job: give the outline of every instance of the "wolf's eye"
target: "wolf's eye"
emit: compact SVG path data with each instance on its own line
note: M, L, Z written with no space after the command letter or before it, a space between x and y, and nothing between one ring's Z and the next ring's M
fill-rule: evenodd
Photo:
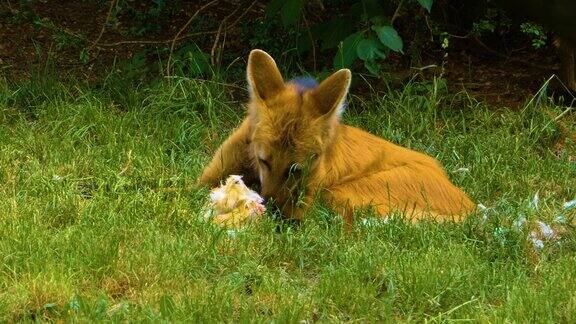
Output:
M269 171L271 168L271 167L268 161L265 160L261 158L257 159L259 160L260 164L264 165Z
M300 177L302 169L300 165L296 163L294 163L290 165L290 166L285 172L284 177L287 179L291 177L297 178Z

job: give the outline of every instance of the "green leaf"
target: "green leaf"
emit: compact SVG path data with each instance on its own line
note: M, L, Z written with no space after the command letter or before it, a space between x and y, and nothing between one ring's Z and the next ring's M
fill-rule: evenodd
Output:
M350 6L349 14L352 19L358 20L367 21L373 17L381 14L386 11L381 0L362 0L357 2Z
M347 19L339 18L335 18L326 22L320 23L313 27L312 33L316 39L321 40L321 49L325 50L337 47L342 40L355 30L351 29L352 23Z
M373 60L367 60L369 61L365 61L364 64L365 68L373 75L375 76L379 76L380 74L380 64Z
M271 0L267 6L265 10L266 14L267 17L270 18L277 14L285 4L288 0Z
M433 5L433 0L417 0L420 4L423 7L429 12L431 11L432 3Z
M358 32L350 35L342 41L336 54L333 64L334 68L338 69L348 67L350 67L358 57L357 52L357 47L359 43L362 39L362 32Z
M378 26L383 25L389 23L390 19L390 18L383 15L375 15L370 18L369 21L371 24L372 25L376 25Z
M296 24L300 17L302 9L304 5L305 0L289 0L282 6L281 17L282 21L285 27L287 27Z
M374 60L377 58L385 59L386 55L381 49L381 45L382 46L378 40L372 37L366 39L362 39L359 43L357 47L357 53L358 57L364 61Z
M312 47L313 41L309 33L301 33L298 37L296 41L296 45L297 53L302 54L303 54L309 51Z
M394 51L398 52L403 53L403 44L402 40L395 29L391 26L373 26L372 28L377 34L382 44Z

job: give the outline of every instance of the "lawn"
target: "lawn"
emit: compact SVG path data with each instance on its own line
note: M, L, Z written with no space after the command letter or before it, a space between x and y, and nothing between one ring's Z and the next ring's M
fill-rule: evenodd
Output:
M216 82L181 79L139 88L112 83L95 88L40 79L16 83L0 82L0 320L5 321L39 320L186 321L298 322L335 321L387 322L469 320L488 322L576 322L576 235L570 225L560 239L535 252L526 227L517 231L512 224L522 215L552 224L560 213L572 224L576 209L564 210L562 204L576 197L576 144L567 134L575 132L576 116L537 93L520 111L487 106L464 94L447 94L440 82L408 84L405 88L361 97L352 96L343 120L399 144L433 155L443 163L451 179L478 202L492 209L487 213L477 213L461 224L406 223L396 216L387 222L362 221L371 215L358 213L356 227L347 231L337 215L319 203L300 225L269 218L231 235L202 221L199 216L209 191L194 189L194 181L209 157L243 116L242 102L231 100L230 87ZM529 207L536 192L539 198L538 208Z

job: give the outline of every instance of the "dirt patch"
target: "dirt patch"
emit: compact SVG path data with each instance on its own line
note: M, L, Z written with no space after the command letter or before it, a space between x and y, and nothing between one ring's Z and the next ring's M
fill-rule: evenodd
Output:
M499 55L480 50L472 51L464 51L450 54L446 71L446 77L449 81L449 87L452 92L464 90L472 94L477 98L493 105L504 106L512 108L518 108L537 93L547 80L558 73L560 65L555 50L538 51L529 49L525 49L509 56Z
M106 23L109 9L108 3L39 1L34 2L33 8L34 18L23 14L26 9L8 1L0 4L0 71L15 78L28 77L34 67L42 67L52 62L64 76L72 72L90 82L96 80L119 61L129 59L146 48L155 47L165 51L176 33L204 3L188 3L157 31L147 33L145 38L130 36L131 16L119 17L117 21ZM452 92L465 90L475 97L493 105L512 107L520 107L539 90L545 81L558 72L559 66L557 55L554 50L535 50L530 47L510 53L502 54L467 40L454 43L445 62L444 75ZM206 33L199 44L205 52L210 52L213 36L220 22L230 13L229 6L238 6L224 1L219 5L204 11L189 29ZM240 39L235 37L242 33L231 31L226 50L239 52L237 56L245 55L247 45ZM258 2L248 11L245 19L253 20L264 15L265 2ZM392 73L402 74L410 70L401 58ZM430 53L433 62L443 62L442 53ZM83 63L81 57L86 48L90 50ZM95 40L102 45L90 47Z

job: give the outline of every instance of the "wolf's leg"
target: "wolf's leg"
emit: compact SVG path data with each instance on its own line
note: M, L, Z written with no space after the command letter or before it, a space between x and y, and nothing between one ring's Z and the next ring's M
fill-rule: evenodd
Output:
M326 189L325 198L336 211L346 210L345 218L349 218L352 211L357 208L372 206L380 216L386 216L395 211L404 213L406 217L414 221L425 218L440 220L451 220L460 221L468 213L473 210L474 206L470 200L461 190L457 188L443 175L431 170L426 174L424 170L416 171L408 166L404 166L389 170L380 172Z
M197 182L198 185L209 186L215 186L219 184L219 181L232 174L244 175L246 183L253 181L255 177L250 167L249 148L249 130L250 126L247 118L242 123L224 142L219 148L212 159L210 163L206 166Z

